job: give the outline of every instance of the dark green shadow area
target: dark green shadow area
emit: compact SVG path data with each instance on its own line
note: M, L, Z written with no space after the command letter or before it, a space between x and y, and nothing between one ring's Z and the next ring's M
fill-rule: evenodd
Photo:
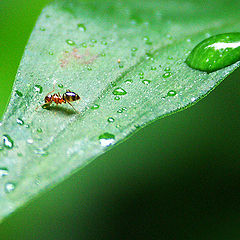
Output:
M0 225L0 239L9 240L16 240L89 239L105 240L110 239L157 239L172 240L178 239L211 240L215 239L222 240L238 240L240 235L239 223L240 199L239 124L240 103L239 99L240 87L240 71L238 70L217 87L211 94L194 106L186 110L160 120L141 130L135 135L117 147L106 153L76 174L49 192L44 194L17 212ZM27 6L34 10L36 6L35 14L46 1L12 1L15 12L11 8L6 11L10 18L8 23L3 21L2 6L9 6L9 1L0 2L0 17L2 26L0 37L0 49L4 46L6 38L10 40L8 49L3 49L3 54L0 58L0 91L1 111L9 96L11 87L28 35L26 28L19 39L19 45L14 46L17 42L17 34L10 31L14 21L17 32L22 23L14 18L24 10L27 17L31 10L22 9ZM30 34L36 15L26 20ZM2 30L9 34L9 38L3 37ZM9 54L9 64L4 60Z

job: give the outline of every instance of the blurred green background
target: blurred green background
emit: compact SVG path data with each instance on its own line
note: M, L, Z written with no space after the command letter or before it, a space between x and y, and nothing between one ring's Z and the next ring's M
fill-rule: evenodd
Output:
M73 176L49 192L45 193L11 216L0 225L0 239L8 240L49 239L152 239L209 239L240 240L240 179L239 122L240 104L239 98L240 92L240 71L236 71L207 97L189 109L158 121L141 130L127 141L102 156ZM0 0L0 117L9 99L14 78L26 44L32 29L41 9L51 0Z

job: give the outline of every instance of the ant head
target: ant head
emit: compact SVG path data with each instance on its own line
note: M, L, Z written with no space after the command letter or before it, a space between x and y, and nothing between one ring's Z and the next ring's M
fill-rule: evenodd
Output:
M50 103L52 100L51 95L49 95L45 97L45 103Z

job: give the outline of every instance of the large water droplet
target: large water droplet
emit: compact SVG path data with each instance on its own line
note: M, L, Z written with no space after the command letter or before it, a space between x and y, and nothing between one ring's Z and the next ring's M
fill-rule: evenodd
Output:
M79 23L77 26L79 30L85 32L86 30L86 26L83 24Z
M168 78L172 75L171 72L167 72L163 74L162 77L164 78Z
M234 33L228 33L216 35L206 39L201 42L193 49L189 55L186 60L187 65L195 69L207 72L209 73L220 69L228 66L240 60L240 32Z
M24 121L20 118L17 118L16 122L18 123L16 124L23 125L24 125Z
M113 144L115 140L115 135L114 135L110 133L106 132L105 133L99 136L100 144L104 147L109 146Z
M167 96L174 96L178 93L174 90L170 90L167 94Z
M114 95L126 95L127 93L124 89L119 87L120 88L116 88L113 92Z
M67 38L66 43L71 46L75 45L75 42L72 40L68 39Z
M107 121L110 123L112 123L116 120L112 117L109 117Z
M143 84L148 85L152 82L151 81L146 79L142 81Z
M8 193L13 192L15 189L15 184L13 183L9 183L11 182L5 184L5 192Z
M0 180L3 176L4 177L8 175L8 169L6 168L0 168Z
M99 108L99 105L97 104L95 104L89 108L93 109L91 110L95 110Z
M43 90L41 85L35 85L34 88L35 91L39 93L42 93Z
M3 135L3 143L4 147L9 148L7 149L12 149L14 146L14 142L9 135Z

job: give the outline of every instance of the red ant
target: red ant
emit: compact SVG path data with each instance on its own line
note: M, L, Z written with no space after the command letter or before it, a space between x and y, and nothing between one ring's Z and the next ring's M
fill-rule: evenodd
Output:
M48 105L49 107L54 101L58 106L58 104L67 103L78 113L79 113L74 107L71 103L71 102L75 101L80 100L80 99L79 95L73 92L68 89L67 91L66 89L66 93L64 93L61 97L61 94L59 93L52 94L55 90L55 84L54 86L54 90L48 93L45 97L45 103L40 106ZM39 106L35 109L36 110L37 110Z

